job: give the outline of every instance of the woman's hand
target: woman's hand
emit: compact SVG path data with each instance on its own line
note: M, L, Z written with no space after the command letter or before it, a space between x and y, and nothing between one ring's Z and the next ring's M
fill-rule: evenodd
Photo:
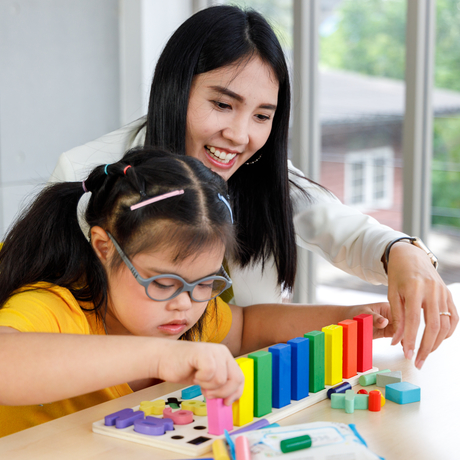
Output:
M451 336L457 326L459 319L451 294L438 273L425 253L418 248L406 242L395 243L391 249L388 264L388 297L391 307L391 312L394 332L392 345L402 342L405 355L407 359L411 359L414 353L417 333L420 322L422 308L425 322L425 328L420 346L415 361L415 366L420 369L430 353L437 349L443 340ZM441 312L447 312L451 315L440 315Z
M199 385L205 398L223 398L226 405L230 405L242 396L244 384L244 375L227 347L220 344L179 341L171 341L164 345L162 356L156 364L158 369L153 371L157 377L168 382Z

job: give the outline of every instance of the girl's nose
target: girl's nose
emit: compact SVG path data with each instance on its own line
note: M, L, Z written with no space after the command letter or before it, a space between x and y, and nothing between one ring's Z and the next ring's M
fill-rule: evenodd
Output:
M167 308L169 310L174 310L185 311L191 308L192 306L192 300L190 296L190 292L185 291L180 294L174 298L168 301Z

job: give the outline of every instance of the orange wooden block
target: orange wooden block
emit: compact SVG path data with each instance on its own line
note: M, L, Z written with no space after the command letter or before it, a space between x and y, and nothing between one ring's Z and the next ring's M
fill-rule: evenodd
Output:
M356 320L347 319L338 323L343 329L343 366L342 371L344 380L357 375L357 344L358 324Z

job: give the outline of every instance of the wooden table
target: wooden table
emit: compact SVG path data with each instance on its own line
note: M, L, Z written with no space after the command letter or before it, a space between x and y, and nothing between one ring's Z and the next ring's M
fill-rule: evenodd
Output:
M370 449L387 460L431 460L435 459L448 460L460 459L460 399L456 384L460 382L460 331L453 336L444 342L438 350L429 356L422 370L418 371L411 362L405 360L400 346L391 347L387 338L374 341L374 365L381 369L402 370L403 379L421 387L421 402L404 405L387 402L380 412L356 411L352 414L346 414L343 410L332 410L328 399L280 421L281 426L316 421L331 421L356 424L357 429L367 442ZM143 400L150 400L179 389L181 385L164 383L129 395L0 439L0 458L10 460L19 459L36 460L105 459L109 460L146 459L150 460L185 458L182 455L96 434L91 431L92 423L117 410L138 405ZM457 306L460 306L460 283L451 286Z

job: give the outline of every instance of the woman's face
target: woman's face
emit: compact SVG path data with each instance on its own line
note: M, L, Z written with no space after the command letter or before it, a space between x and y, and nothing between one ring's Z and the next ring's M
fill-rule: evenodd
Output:
M270 134L277 103L279 84L270 66L266 64L259 58L255 57L240 67L234 65L221 68L195 76L192 83L187 114L186 154L200 160L207 166L226 180L242 165L254 155L266 142Z
M191 299L188 292L183 292L176 297L168 301L154 301L147 296L144 287L138 283L126 265L123 262L117 270L113 271L106 265L109 289L108 311L106 317L106 324L109 334L146 336L173 339L177 339L197 322L206 309L207 302L196 302ZM223 245L202 251L197 255L193 255L180 262L174 261L172 251L166 248L155 252L141 252L132 257L131 261L141 277L147 278L161 274L175 274L181 276L186 282L192 282L208 276L217 274L220 270L224 254L224 248Z

